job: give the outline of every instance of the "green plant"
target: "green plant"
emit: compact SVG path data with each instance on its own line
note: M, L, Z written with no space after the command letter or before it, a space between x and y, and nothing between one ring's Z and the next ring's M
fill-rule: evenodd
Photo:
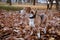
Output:
M10 10L15 11L23 9L21 8L23 7L19 7L7 6L0 6L0 9L7 10L8 11Z

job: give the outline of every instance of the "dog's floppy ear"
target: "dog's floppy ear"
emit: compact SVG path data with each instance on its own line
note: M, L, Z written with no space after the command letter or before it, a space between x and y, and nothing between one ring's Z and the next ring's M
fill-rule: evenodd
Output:
M26 7L25 9L27 13L30 13L31 9L30 7Z
M35 10L34 17L36 17L37 10L36 12Z
M37 13L37 9L35 12L35 17Z
M35 12L36 15L37 11L37 9Z

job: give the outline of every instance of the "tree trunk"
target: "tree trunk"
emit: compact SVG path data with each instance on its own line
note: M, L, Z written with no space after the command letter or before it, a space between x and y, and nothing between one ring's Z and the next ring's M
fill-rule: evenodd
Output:
M12 5L11 2L11 0L10 1L10 3L8 4Z
M9 5L12 5L11 0L7 0L7 3L9 3Z
M35 5L35 0L33 0L33 5Z

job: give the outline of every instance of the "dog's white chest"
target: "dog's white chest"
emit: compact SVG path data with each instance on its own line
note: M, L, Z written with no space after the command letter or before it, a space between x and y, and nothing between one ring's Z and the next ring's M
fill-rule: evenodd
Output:
M35 26L34 21L34 19L29 19L29 26L30 26L34 27Z

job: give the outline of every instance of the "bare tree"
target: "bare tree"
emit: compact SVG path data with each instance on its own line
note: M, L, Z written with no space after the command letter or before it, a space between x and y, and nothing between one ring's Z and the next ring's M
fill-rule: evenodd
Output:
M33 0L33 5L35 5L35 1L37 0Z
M9 5L12 5L11 0L7 0L7 3L9 3Z

